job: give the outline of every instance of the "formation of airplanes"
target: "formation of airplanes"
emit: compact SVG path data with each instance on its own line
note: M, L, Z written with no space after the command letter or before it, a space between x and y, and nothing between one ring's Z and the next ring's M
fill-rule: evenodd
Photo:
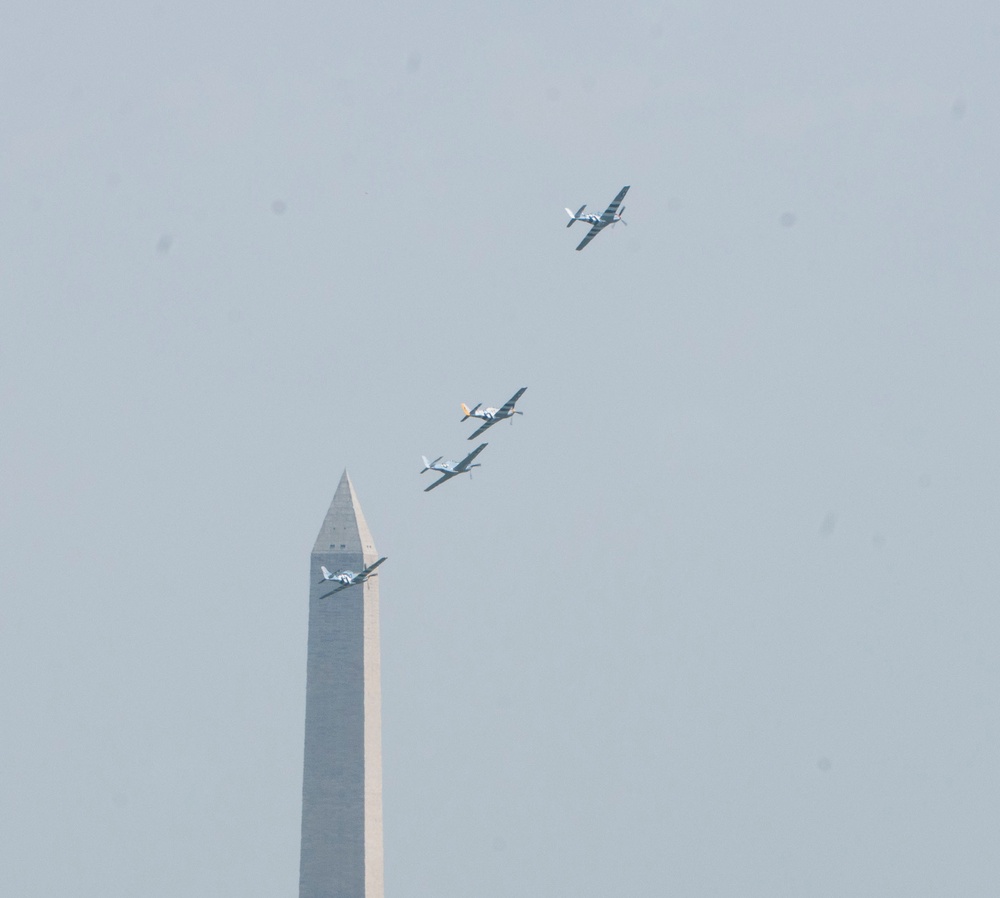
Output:
M331 573L325 566L321 566L322 579L318 582L338 582L340 585L332 591L320 596L319 599L324 599L352 586L362 584L372 577L377 577L376 568L387 560L387 556L383 556L360 572L354 572L346 569Z
M605 228L619 223L627 224L621 216L625 209L621 204L630 187L626 185L620 191L601 216L593 213L585 214L586 203L575 212L566 208L569 217L568 228L578 221L590 224L590 229L576 248L577 252L583 249ZM501 407L483 407L480 402L471 408L461 402L462 422L471 418L483 422L466 438L472 441L497 423L524 414L514 406L527 389L522 387ZM428 492L459 475L467 473L471 476L473 468L482 466L474 460L487 448L488 443L483 442L460 460L445 460L442 455L431 461L422 455L423 467L420 474L430 471L442 475L423 491ZM388 557L383 556L359 572L344 569L333 572L321 565L322 578L319 582L338 583L337 587L318 598L325 599L353 586L363 584L371 578L378 576L376 570Z
M460 403L463 414L462 421L471 418L484 421L467 439L473 439L500 421L508 419L513 423L513 416L524 413L515 409L515 405L527 388L523 386L500 408L489 407L483 408L481 403L477 403L471 410L465 403ZM442 455L431 462L426 456L421 456L424 466L420 473L430 470L443 475L423 491L428 492L445 482L460 474L468 473L471 479L472 468L482 466L474 460L489 444L484 442L460 460L444 460Z
M622 202L631 186L625 184L601 215L590 213L585 215L586 203L574 212L567 207L566 211L569 216L568 228L578 221L590 224L590 229L576 248L578 252L583 249L605 228L619 223L627 224L622 217L624 210ZM465 403L461 403L462 421L472 418L483 422L466 439L472 440L480 436L491 427L500 421L508 419L513 423L513 417L524 413L514 407L527 388L521 387L502 407L484 407L479 402L470 409ZM442 455L431 461L422 455L423 467L420 474L431 470L442 475L427 488L424 492L428 492L458 475L467 473L471 476L473 468L482 464L474 461L489 444L484 442L460 460L445 459Z
M468 473L471 477L472 469L482 465L475 460L489 443L483 442L460 460L444 460L442 455L432 461L422 455L423 467L420 473L432 471L442 475L423 491L428 492L460 474ZM515 405L527 388L522 386L503 406L482 408L480 403L470 409L462 402L461 407L464 414L462 421L472 418L485 422L468 438L473 438L498 422L524 412L515 410ZM334 582L338 584L336 588L318 597L325 599L353 586L362 584L371 578L378 576L376 569L388 558L384 556L359 572L344 569L332 572L324 566L320 568L322 576L321 582Z
M570 218L567 227L571 227L575 222L580 221L593 225L576 248L577 251L583 250L594 237L609 225L613 226L619 222L628 225L621 217L625 207L621 207L621 203L629 189L629 185L625 185L602 215L597 215L592 213L584 215L585 203L575 214L569 208L565 209Z
M590 224L590 229L576 248L577 252L583 249L605 228L619 223L627 224L622 217L624 210L622 202L631 186L627 185L622 188L603 213L599 215L592 213L585 214L586 203L574 213L570 208L565 209L570 218L567 228L579 221ZM477 438L499 421L510 419L513 424L513 416L524 413L515 409L515 405L527 388L522 387L505 403L499 408L476 405L470 409L465 403L460 404L463 414L462 422L471 418L482 421L481 425L468 436L468 441ZM421 473L432 471L443 475L424 490L428 492L458 475L468 473L471 478L472 468L481 466L475 459L487 447L488 443L481 443L478 447L460 460L445 460L441 455L433 461L422 455L423 466Z

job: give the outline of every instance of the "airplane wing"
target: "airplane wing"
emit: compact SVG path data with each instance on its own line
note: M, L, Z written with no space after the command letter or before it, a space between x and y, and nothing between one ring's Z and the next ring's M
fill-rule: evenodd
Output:
M504 417L509 416L516 403L526 390L526 387L518 390L502 407L498 412L498 417Z
M369 575L382 563L388 558L385 556L380 558L375 562L366 568L362 571L361 576L365 576Z
M342 584L335 589L330 592L320 596L319 599L321 600L331 596L343 590L348 588L353 585L358 585L356 584Z
M492 419L488 419L475 431L466 439L470 440L476 438L496 423L499 419L496 418Z
M603 220L594 224L591 229L576 248L577 252L581 250L607 225Z
M625 185L602 215L600 220L606 223L610 223L614 218L614 216L629 189L629 185Z
M439 479L423 490L427 492L435 488L453 477L460 472L453 472L449 471L444 473Z
M467 455L456 467L456 473L466 473L471 462L487 447L488 443L482 443L474 450Z

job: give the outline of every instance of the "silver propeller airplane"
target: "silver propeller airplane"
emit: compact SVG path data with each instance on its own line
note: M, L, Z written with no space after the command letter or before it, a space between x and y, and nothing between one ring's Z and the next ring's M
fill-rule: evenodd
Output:
M476 438L492 426L502 420L510 418L512 424L514 414L523 415L523 412L513 409L516 403L526 390L526 388L521 388L499 409L490 407L483 409L479 403L470 410L463 402L460 406L465 416L460 420L464 421L471 417L481 419L485 422L467 438L470 440Z
M327 581L338 582L342 585L318 598L324 599L352 586L361 584L373 577L377 577L376 568L388 558L384 556L357 573L346 569L331 573L325 566L321 566L322 578L319 583Z
M574 214L568 207L566 211L570 217L567 228L577 221L583 221L592 225L590 230L576 248L577 252L581 250L602 230L609 225L614 225L620 221L627 226L621 216L625 208L618 209L629 188L626 184L601 216L592 213L584 215L585 204Z
M433 461L429 461L426 457L422 457L424 465L421 474L429 470L441 473L441 477L424 490L425 492L431 490L455 476L465 473L469 473L471 478L471 468L481 466L478 462L473 465L473 461L486 447L488 443L482 443L460 461L447 460L442 461L443 457L439 457Z

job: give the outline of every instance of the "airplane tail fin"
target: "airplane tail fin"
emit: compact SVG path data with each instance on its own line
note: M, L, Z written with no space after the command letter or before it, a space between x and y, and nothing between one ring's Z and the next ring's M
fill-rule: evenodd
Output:
M427 456L422 456L422 459L424 466L420 473L423 473L430 469L431 463L426 457Z
M323 575L323 578L317 582L322 583L331 579L331 575L329 570L324 566L321 565L321 571Z
M579 219L586 207L585 203L575 214L568 208L564 209L570 217L570 221L568 222L567 227L569 227Z
M478 403L470 410L465 403L461 403L461 407L464 414L464 416L461 420L463 421L474 415L476 411L480 408L481 404L482 403Z

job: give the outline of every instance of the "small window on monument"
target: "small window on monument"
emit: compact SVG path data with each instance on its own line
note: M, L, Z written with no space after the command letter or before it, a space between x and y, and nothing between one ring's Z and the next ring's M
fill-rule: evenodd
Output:
M341 544L340 547L341 549L345 549L346 547L346 545L345 544Z

